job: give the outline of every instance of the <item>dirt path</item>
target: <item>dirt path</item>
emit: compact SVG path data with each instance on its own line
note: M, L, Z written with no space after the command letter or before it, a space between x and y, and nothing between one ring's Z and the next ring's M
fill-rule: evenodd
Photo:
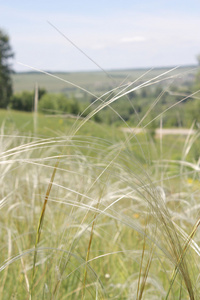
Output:
M156 130L155 128L155 133L158 138L165 135L190 135L195 133L197 131L193 129L179 128L173 128L165 129L157 128ZM138 128L122 128L123 133L124 132L131 133L131 132L135 134L142 133L142 132L145 133L146 131L146 129Z

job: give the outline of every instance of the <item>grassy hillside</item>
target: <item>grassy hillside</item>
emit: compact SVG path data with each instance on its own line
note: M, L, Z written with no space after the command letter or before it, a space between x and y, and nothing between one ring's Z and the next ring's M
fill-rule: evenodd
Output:
M0 125L3 131L7 134L15 132L17 134L22 134L30 136L44 137L45 138L59 136L66 136L71 133L75 123L75 119L67 115L46 115L38 113L36 121L33 113L9 110L0 109ZM85 126L81 127L77 134L87 136L92 136L106 139L115 140L120 139L123 135L122 131L112 126L101 125L90 120ZM75 128L81 125L81 120L77 120Z
M89 104L91 109L97 109L99 112L97 116L99 122L109 125L113 124L121 126L122 119L128 123L131 127L136 127L138 123L147 113L147 116L140 126L145 126L150 122L152 127L158 127L160 120L156 117L166 111L162 120L163 127L190 127L195 119L198 124L199 120L198 109L197 93L194 98L189 96L195 91L196 70L189 67L171 69L137 70L111 71L106 74L102 72L64 73L43 74L34 72L13 75L14 85L14 90L16 93L25 90L29 90L29 92L14 95L9 106L15 109L33 110L34 86L37 83L41 89L46 89L47 95L41 96L39 104L39 108L41 112L57 113L65 111L65 113L71 113L70 108L73 112L72 105L80 114ZM63 93L67 95L62 96L62 100L57 99L54 93ZM104 101L108 104L98 110L99 103ZM115 101L111 100L115 94ZM172 110L168 108L175 106ZM150 121L156 119L154 123ZM179 106L175 105L180 102Z
M102 94L124 83L137 80L140 78L139 82L143 82L153 78L171 69L169 68L158 68L150 71L146 69L107 71L107 74L99 71L97 72L90 72L58 73L52 73L51 72L52 76L47 76L49 75L34 72L24 73L17 73L13 75L14 92L20 92L24 90L32 91L34 89L35 83L38 83L41 88L45 88L48 92L59 93L65 93L69 95L73 94L83 98L87 96L87 93L85 93L76 87L64 81L67 81L79 86L93 93ZM179 85L185 83L191 82L194 77L195 71L191 71L194 67L191 66L187 67L183 67L175 70L169 75L171 76L180 74L179 76L174 78L175 85ZM56 78L54 77L59 77L60 79ZM166 80L165 82L162 84L166 84Z

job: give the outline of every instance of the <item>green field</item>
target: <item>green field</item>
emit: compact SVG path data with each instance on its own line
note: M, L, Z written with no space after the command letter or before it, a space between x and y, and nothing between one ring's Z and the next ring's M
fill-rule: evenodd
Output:
M7 110L0 110L0 124L2 129L7 133L12 133L21 134L29 136L35 136L43 138L65 136L71 134L72 128L75 124L75 120L69 116L61 115L46 115L38 113L36 121L36 127L34 124L34 113L23 112L19 111ZM113 126L103 126L93 121L89 121L88 123L79 130L77 134L85 136L97 136L100 138L110 139L113 140L119 138L123 136L122 132ZM80 119L76 124L77 128L81 123Z
M137 80L137 81L142 82L146 81L164 73L174 68L160 68L151 70L147 69L125 70L107 71L106 70L107 74L101 71L88 72L58 73L49 73L50 75L35 72L19 73L13 74L13 78L14 92L20 92L24 90L33 91L36 83L42 88L45 88L48 92L59 93L65 93L68 95L72 94L79 97L84 98L87 94L87 93L72 85L77 85L89 91L98 95L106 92L124 83ZM194 66L189 66L187 67L182 67L172 71L165 77L174 76L173 80L174 80L175 85L186 84L190 83L194 78L196 71ZM166 85L167 81L165 80L161 84Z
M200 212L199 203L200 196L199 167L200 132L198 127L194 134L157 137L150 131L143 131L137 134L133 132L123 132L120 127L91 121L93 115L99 108L94 106L86 117L72 118L64 114L58 115L38 114L36 119L33 113L0 110L1 138L1 156L0 165L1 171L0 228L1 232L0 299L25 299L29 300L42 299L82 299L86 300L101 299L200 299L200 255L199 242L200 238L199 221ZM36 81L52 92L64 91L67 85L45 75L31 74L15 74L15 90L32 89ZM101 73L91 73L87 76L80 73L63 75L90 90L94 89L97 93L115 86ZM125 72L112 72L118 81L116 85L125 77ZM99 110L103 109L105 102L100 102ZM99 89L92 85L99 80ZM186 79L178 78L177 84L182 80L189 80L190 76ZM126 124L121 119L121 128Z

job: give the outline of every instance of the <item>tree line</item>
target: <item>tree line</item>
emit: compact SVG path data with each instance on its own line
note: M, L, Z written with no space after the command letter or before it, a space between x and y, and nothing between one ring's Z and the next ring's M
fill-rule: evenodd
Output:
M9 41L9 37L5 32L0 29L0 108L5 108L8 106L8 102L9 103L13 93L12 86L11 75L13 71L11 67L10 61L14 56L14 54L11 48Z

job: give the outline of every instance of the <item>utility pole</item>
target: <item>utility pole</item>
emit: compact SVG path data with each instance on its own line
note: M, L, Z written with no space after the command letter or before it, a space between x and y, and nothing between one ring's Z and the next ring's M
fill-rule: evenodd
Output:
M34 135L38 134L37 133L37 120L38 104L38 86L37 81L35 85L34 101Z

